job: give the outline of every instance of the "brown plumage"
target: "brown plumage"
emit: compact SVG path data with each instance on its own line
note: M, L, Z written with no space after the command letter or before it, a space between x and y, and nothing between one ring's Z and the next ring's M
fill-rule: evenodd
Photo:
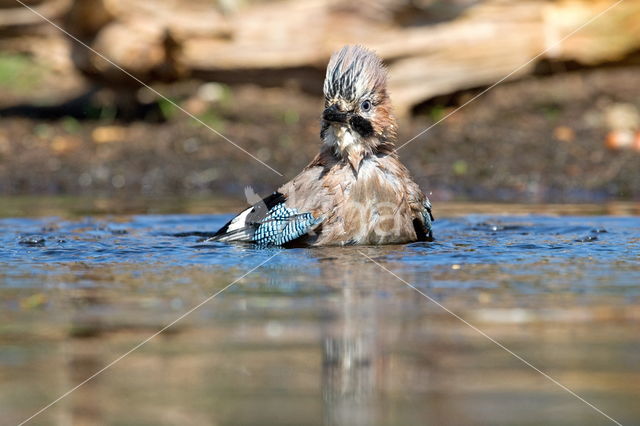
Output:
M332 56L328 66L324 85L325 109L323 113L321 133L322 145L319 153L302 172L271 195L238 215L217 232L212 241L246 241L266 245L283 245L287 244L308 245L389 244L431 239L431 205L393 151L397 128L386 86L387 73L379 57L371 51L360 46L346 46Z

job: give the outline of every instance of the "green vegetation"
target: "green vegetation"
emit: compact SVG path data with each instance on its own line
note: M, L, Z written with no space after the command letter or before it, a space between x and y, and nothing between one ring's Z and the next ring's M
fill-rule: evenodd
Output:
M283 122L288 125L292 125L298 123L300 119L299 113L295 110L291 109L287 109L282 115Z
M556 122L561 114L562 110L561 106L556 104L544 104L546 105L541 105L540 107L546 119L552 122Z
M76 134L80 132L82 128L82 125L76 118L68 116L62 119L61 123L64 130L68 133L72 134Z
M207 111L197 116L202 122L219 132L224 132L225 127L224 122L221 116L213 109L209 108ZM195 120L191 120L192 125L196 126L196 127L201 125L197 122Z
M468 168L468 163L464 160L458 160L453 163L452 168L453 172L457 175L463 175L467 174L469 167Z
M111 123L115 121L118 111L117 107L110 105L103 105L99 107L98 106L95 112L91 112L90 116L97 113L98 115L97 119L104 123Z
M17 54L0 53L0 87L14 91L19 94L23 94L29 92L40 83L43 76L43 71L42 66L33 61L31 58L25 55Z
M429 109L428 114L429 118L433 121L435 122L440 120L445 116L446 112L447 112L445 107L440 105L436 105Z
M176 100L172 100L162 97L158 99L158 105L162 114L163 118L168 121L172 119L176 114L180 110L176 106Z
M53 130L51 126L47 124L43 123L42 123L35 125L33 129L33 133L37 136L43 139L49 139L53 134Z

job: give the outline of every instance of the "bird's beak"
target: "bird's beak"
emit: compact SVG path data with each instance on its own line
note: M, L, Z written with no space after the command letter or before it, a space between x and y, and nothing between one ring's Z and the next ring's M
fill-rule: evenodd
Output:
M323 120L334 123L347 123L348 119L348 113L340 111L338 107L334 104L325 109L323 113Z

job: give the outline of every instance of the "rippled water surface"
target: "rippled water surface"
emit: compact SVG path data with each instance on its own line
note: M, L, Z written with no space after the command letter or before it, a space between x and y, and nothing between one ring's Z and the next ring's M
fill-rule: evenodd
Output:
M75 218L0 219L0 424L18 424L190 310L198 308L34 418L31 424L136 425L342 424L346 425L475 424L578 425L614 423L487 338L491 337L623 424L640 424L640 218L632 216L584 216L574 209L571 216L545 215L452 214L436 220L436 242L402 246L259 250L250 246L203 243L203 237L223 224L230 215L148 215Z

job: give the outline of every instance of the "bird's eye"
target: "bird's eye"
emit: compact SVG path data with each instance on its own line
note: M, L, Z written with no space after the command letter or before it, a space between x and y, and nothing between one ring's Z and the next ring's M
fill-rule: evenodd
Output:
M365 112L367 112L371 109L372 105L370 101L368 100L366 100L361 103L361 110Z

